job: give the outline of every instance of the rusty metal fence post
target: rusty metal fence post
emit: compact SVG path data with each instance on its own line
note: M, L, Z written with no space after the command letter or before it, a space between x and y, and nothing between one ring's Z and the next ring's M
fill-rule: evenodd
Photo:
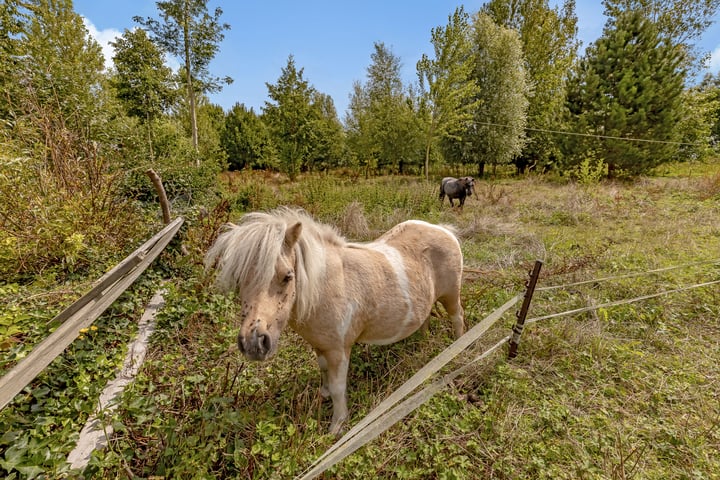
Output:
M516 314L517 320L512 330L513 330L512 336L509 343L508 359L516 358L518 346L523 330L528 311L538 279L542 265L541 260L536 260L533 270L529 274L529 278L526 282L526 290L521 308Z

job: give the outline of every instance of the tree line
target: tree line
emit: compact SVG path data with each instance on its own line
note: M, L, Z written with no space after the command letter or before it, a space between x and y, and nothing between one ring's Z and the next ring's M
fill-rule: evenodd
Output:
M405 86L400 76L401 61L383 42L375 42L365 81L355 81L343 123L338 120L332 108L332 101L313 89L291 55L276 84L268 84L270 100L259 114L239 103L228 113L223 139L231 168L274 168L290 174L340 166L363 169L366 173L431 173L433 166L473 165L481 177L487 166L514 165L519 173L531 169L571 172L590 163L611 176L632 176L644 173L665 162L703 158L712 153L718 137L718 77L708 74L699 84L693 84L705 54L693 44L710 24L720 2L671 0L604 0L607 21L602 35L580 55L574 0L552 9L546 0L490 0L472 15L459 8L449 16L447 24L431 30L432 54L425 54L417 64L417 82Z
M3 140L15 152L30 152L69 185L87 174L90 164L122 173L124 187L131 193L142 194L137 173L150 164L159 170L178 193L213 176L207 173L223 169L272 169L294 177L300 173L342 167L360 170L368 174L395 172L429 175L437 166L470 166L481 176L487 167L514 165L520 173L528 169L570 171L587 161L605 166L609 175L638 175L664 162L705 157L718 138L719 78L712 75L693 85L704 55L694 44L716 15L720 0L603 0L608 20L601 36L580 54L574 0L552 8L547 0L488 0L477 12L467 13L461 6L449 14L447 23L429 31L433 50L416 62L417 81L404 85L400 75L402 61L381 40L375 43L365 79L354 82L347 111L341 121L331 97L315 89L290 54L275 83L266 83L269 99L259 113L239 102L226 112L207 98L233 79L214 76L208 69L230 25L222 22L222 9L208 10L207 0L158 0L156 17L133 17L138 27L125 31L114 42L113 68L106 70L100 47L89 35L70 0L6 0L0 7L0 111ZM176 58L181 67L175 72L165 65L166 54ZM71 169L86 160L82 173Z

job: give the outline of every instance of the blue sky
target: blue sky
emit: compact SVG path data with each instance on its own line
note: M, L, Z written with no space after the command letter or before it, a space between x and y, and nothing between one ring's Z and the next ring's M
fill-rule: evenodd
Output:
M289 55L293 54L297 68L304 68L304 78L319 91L332 97L340 118L344 117L354 81L366 82L366 69L370 64L375 42L382 42L401 60L403 81L407 84L416 81L415 66L423 53L431 54L430 32L432 28L447 24L448 18L460 4L470 13L477 11L484 1L459 2L455 0L374 0L351 1L341 0L280 0L230 1L210 0L208 6L211 11L219 6L223 10L222 21L231 25L210 68L212 74L219 77L230 76L235 80L220 93L211 95L211 101L228 110L236 103L243 103L259 112L268 99L266 83L276 84ZM103 45L108 59L114 51L106 44L127 29L137 26L132 20L133 15L158 17L155 0L74 0L75 11L84 17L90 33ZM580 0L576 5L579 27L579 37L585 47L600 36L605 22L601 2ZM713 52L709 70L716 73L720 70L720 25L716 21L699 42L703 51Z

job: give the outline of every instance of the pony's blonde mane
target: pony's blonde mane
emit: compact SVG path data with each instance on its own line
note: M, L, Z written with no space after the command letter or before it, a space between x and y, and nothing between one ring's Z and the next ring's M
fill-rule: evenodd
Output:
M239 291L242 286L250 296L268 286L274 274L277 258L281 254L287 228L301 221L302 231L295 246L296 260L295 272L296 282L296 298L295 309L297 321L301 322L310 316L319 299L326 263L326 245L343 246L347 243L333 227L316 222L303 210L281 207L269 212L256 212L245 214L237 224L226 224L223 231L207 253L205 259L205 268L216 267L218 271L216 282L217 288L224 292Z

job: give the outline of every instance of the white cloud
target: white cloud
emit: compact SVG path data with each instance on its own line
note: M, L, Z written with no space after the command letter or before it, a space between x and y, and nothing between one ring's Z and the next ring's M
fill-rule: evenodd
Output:
M707 69L714 74L720 73L720 44L712 52L709 59L706 63Z
M105 60L105 68L108 69L114 67L112 58L115 53L114 49L110 44L110 42L114 42L116 38L122 36L122 32L116 29L111 28L103 30L98 30L91 21L84 17L82 17L85 26L90 36L91 37L96 40L101 47ZM179 70L180 65L178 61L166 54L165 59L165 64L175 72Z
M121 32L115 29L111 28L103 30L98 30L87 18L83 17L84 24L90 36L91 37L96 40L101 47L105 60L105 68L108 69L113 66L112 58L114 54L114 48L109 44L118 37L121 36Z

